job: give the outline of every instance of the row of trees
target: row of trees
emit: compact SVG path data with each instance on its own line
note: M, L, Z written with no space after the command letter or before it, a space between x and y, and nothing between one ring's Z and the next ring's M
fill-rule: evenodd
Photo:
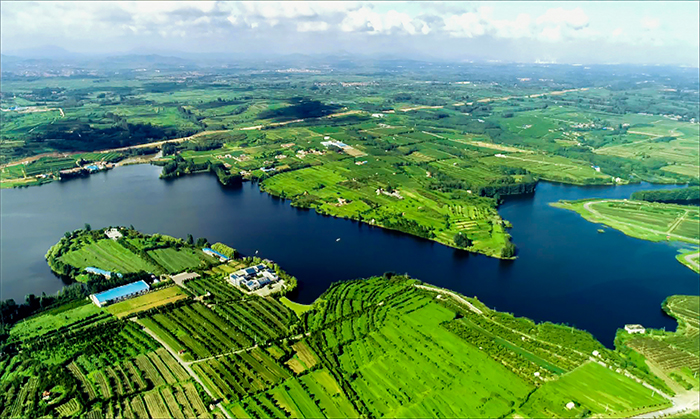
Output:
M632 199L654 202L694 205L700 205L700 186L691 186L686 188L669 190L650 190L634 192L631 196Z

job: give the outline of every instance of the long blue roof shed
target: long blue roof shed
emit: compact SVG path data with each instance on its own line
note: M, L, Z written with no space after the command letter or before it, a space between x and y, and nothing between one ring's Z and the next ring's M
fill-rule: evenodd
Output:
M145 281L141 280L114 288L108 290L97 294L92 295L92 299L101 306L101 305L108 304L113 301L146 291L150 289L149 285Z
M227 260L229 259L229 257L217 251L210 248L203 248L202 251L211 253L216 255L221 258L223 258Z

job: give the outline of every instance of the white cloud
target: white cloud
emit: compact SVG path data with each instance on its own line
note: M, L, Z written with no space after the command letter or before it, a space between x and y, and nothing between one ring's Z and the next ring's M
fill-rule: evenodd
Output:
M297 24L297 31L302 32L313 32L326 31L329 27L328 23L321 21L309 21L305 22L301 22Z
M460 15L451 15L444 20L445 30L450 36L457 37L464 37L469 38L486 34L486 28L481 19L478 13L468 12Z
M558 8L548 9L545 13L537 18L536 23L539 25L544 25L567 26L576 29L580 29L585 27L589 24L589 19L585 12L580 7L569 10L560 7Z
M612 43L638 49L647 46L698 47L697 25L690 11L681 12L686 4L655 10L653 5L621 6L616 3L579 3L574 7L565 3L554 8L542 3L524 6L518 3L496 2L476 8L467 3L365 2L237 2L197 1L191 2L157 1L129 2L88 1L84 2L4 2L0 15L2 19L2 46L6 51L55 44L74 50L102 51L119 45L125 50L147 46L176 50L188 43L190 50L204 44L209 48L235 46L249 47L253 41L283 49L282 44L292 45L300 50L313 49L316 44L331 48L343 43L347 46L359 45L358 50L368 49L367 35L381 35L390 46L392 42L404 49L421 48L428 54L438 51L449 54L448 45L467 45L470 39L490 55L497 46L513 45L513 40L548 50L566 51L575 43ZM305 34L322 32L323 36L313 40L315 44L297 41L310 39ZM621 8L626 8L628 20L618 20ZM228 43L231 38L241 42Z
M660 22L658 19L646 17L641 20L641 26L645 29L650 30L654 30L659 28L660 26Z

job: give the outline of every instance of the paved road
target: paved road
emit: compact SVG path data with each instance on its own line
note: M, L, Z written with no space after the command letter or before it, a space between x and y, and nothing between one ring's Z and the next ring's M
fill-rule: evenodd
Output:
M164 348L170 352L173 357L177 360L193 379L199 383L207 394L213 399L217 399L214 395L191 368L189 363L183 361L175 351L171 348L156 334L152 331L146 327L142 326L144 331L161 344ZM216 406L222 411L227 418L233 419L233 416L223 407L222 403L218 403Z

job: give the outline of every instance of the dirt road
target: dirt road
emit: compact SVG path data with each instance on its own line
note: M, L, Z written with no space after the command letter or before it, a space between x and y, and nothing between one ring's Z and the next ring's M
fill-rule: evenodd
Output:
M199 383L204 390L212 399L217 399L213 394L192 369L190 366L190 363L184 362L174 350L168 346L165 342L161 340L159 336L149 329L143 326L144 333L145 332L162 345L181 365L196 382ZM227 418L232 419L233 417L224 407L221 402L215 405L222 411Z
M658 418L665 417L676 414L694 411L700 409L700 394L697 392L690 391L678 394L671 399L673 406L668 408L653 412L651 412L634 417L636 418Z
M698 258L700 256L700 252L697 253L688 255L687 254L684 258L685 261L689 264L700 270L700 263L699 263L692 259Z

